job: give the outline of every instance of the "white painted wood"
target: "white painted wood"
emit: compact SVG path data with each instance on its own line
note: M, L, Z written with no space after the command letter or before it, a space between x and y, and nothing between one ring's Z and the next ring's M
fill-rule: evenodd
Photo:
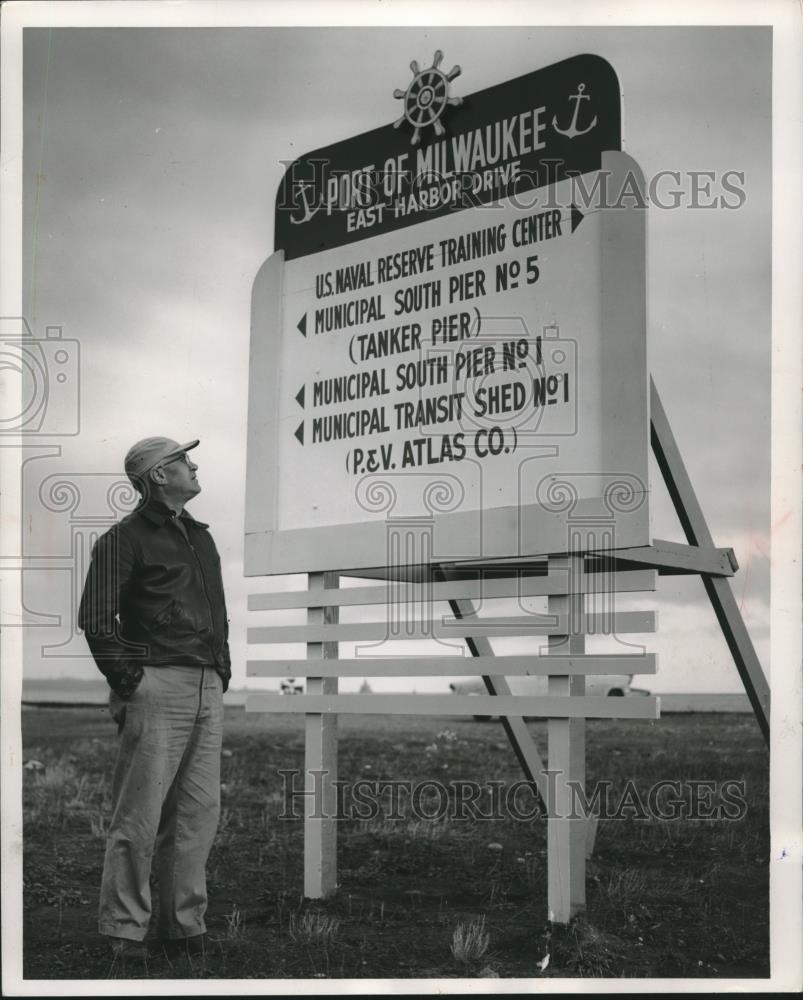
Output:
M442 716L463 716L488 715L528 717L654 719L659 717L658 699L654 696L626 697L585 696L581 697L493 695L478 696L438 694L355 694L282 696L278 693L250 693L245 711L305 714L311 713Z
M338 566L342 575L360 576L360 570L379 568L378 553L384 553L387 540L387 526L385 520L318 528L314 527L285 531L265 530L246 533L244 545L244 573L246 577L316 571L323 567ZM438 516L436 534L438 557L445 562L476 561L480 555L493 562L533 555L523 543L518 531L520 523L525 522L530 526L528 537L538 537L538 550L560 550L566 543L566 513L549 511L540 505L523 503L520 507L503 507L485 511L481 519L481 534L488 553L466 551L477 543L479 520L477 511L458 511ZM634 547L646 545L649 540L640 513L617 523L617 545ZM600 501L580 499L573 513L579 518L598 516Z
M532 615L507 618L482 618L415 623L415 628L403 635L404 639L451 639L481 636L559 635L566 632L566 621L547 622L547 616ZM334 625L283 626L260 626L247 629L248 644L273 644L277 643L376 640L391 639L387 622L371 622ZM614 615L593 614L586 616L583 622L588 633L603 635L613 629L614 634L655 632L656 612L646 611L618 612Z
M450 656L340 659L330 662L311 661L296 659L282 659L250 660L246 662L246 675L250 677L302 677L312 672L317 676L348 677L480 676L494 672L504 676L542 676L552 674L576 674L593 675L616 674L651 674L657 671L657 654L630 655L601 654L577 656L495 656L491 655L472 657Z
M270 256L261 267L254 281L252 291L251 313L245 515L245 529L246 539L251 533L262 531L266 525L275 526L276 508L277 460L276 453L279 373L273 360L274 344L266 332L280 330L282 322L282 296L284 269L284 251L278 251Z
M606 393L606 431L601 440L603 459L600 467L613 473L621 471L621 455L631 453L641 461L638 473L646 496L649 492L648 475L649 435L648 420L633 421L633 413L648 414L647 299L646 256L646 208L634 206L632 195L617 206L601 209L600 251L601 255L600 306L605 348L602 354L602 380ZM615 199L619 191L632 190L632 179L638 183L640 191L646 191L643 174L635 159L619 150L602 154L602 168L607 176L609 197ZM646 536L641 543L649 543L649 525L646 502L634 513L617 512L614 548L620 547L619 538L631 533L627 523L641 514ZM627 471L634 472L637 465L634 461ZM629 188L623 188L626 178L631 184Z
M586 817L572 818L576 802L570 783L585 789L585 718L591 714L585 710L580 718L569 712L567 717L550 716L548 723L548 746L551 798L547 826L548 880L548 913L550 922L565 923L585 909L585 870L588 824ZM568 634L549 636L549 649L556 655L578 655L584 652L585 637L577 632L583 617L583 594L549 597L549 612L569 620ZM593 700L584 697L585 678L581 676L550 675L549 680L549 695L577 705ZM554 563L579 579L583 572L583 559L576 555L555 558Z
M539 457L529 470L535 478L520 489L519 475L529 458L525 441L488 461L477 455L485 480L497 478L495 486L479 497L468 463L455 463L440 473L462 481L467 496L459 509L435 513L434 549L440 562L481 557L494 560L560 551L565 542L567 518L604 515L609 496L605 488L583 480L571 513L535 497L529 486L536 486L545 474L559 478L581 467L607 485L623 476L634 479L642 503L616 510L616 546L646 545L649 541L647 467L648 455L646 381L644 210L623 206L586 211L583 223L550 244L550 267L544 270L535 294L525 286L498 294L489 288L486 302L509 310L487 314L523 316L534 329L555 316L566 325L559 333L571 356L578 328L584 334L579 368L566 360L580 418L578 433L562 423L547 430L552 418L523 432L549 438L554 454ZM335 570L345 573L386 563L386 520L384 512L358 509L344 446L316 447L307 426L305 443L295 441L294 421L306 419L293 397L303 383L308 391L317 371L324 377L343 370L345 337L312 340L299 332L298 323L311 313L315 274L334 262L359 261L369 253L363 243L289 260L284 268L283 311L276 325L277 302L258 316L260 300L254 299L253 330L262 335L264 351L253 353L253 378L261 387L279 371L280 390L269 401L280 406L279 462L270 463L270 474L279 467L278 522L264 516L260 524L250 521L245 540L245 575ZM409 246L469 230L481 221L473 209L421 223L406 233L376 237L391 252L401 241ZM639 174L638 164L620 151L603 155L602 170L612 188L627 174ZM502 205L500 217L511 223L522 214L514 205ZM331 489L326 504L317 504L314 492L322 481ZM399 450L402 431L395 427L381 434ZM389 283L379 293L387 298L395 286ZM572 183L560 182L568 196Z
M337 882L337 796L335 783L337 779L337 717L335 713L309 707L305 723L305 787L304 814L304 894L311 899L325 898L334 892ZM337 698L338 681L336 677L308 677L307 688L310 694L322 698ZM307 648L308 659L336 659L338 651L335 643L309 642ZM337 585L337 574L330 573L310 574L309 585L311 593L320 593ZM308 611L308 621L313 627L323 622L337 621L337 608L311 607Z
M475 580L455 579L447 583L421 584L410 584L409 599L417 601L425 597L438 601L465 599L472 600L541 596L566 592L566 578L561 576L523 577L513 576L504 578L494 577ZM312 600L326 599L327 606L352 606L386 604L389 592L387 584L342 588L326 593L320 597L314 596L307 590L252 594L248 595L248 611L282 610L309 607ZM612 581L612 592L647 592L656 590L656 570L644 570L616 573ZM592 573L584 578L589 592L596 592L598 584Z

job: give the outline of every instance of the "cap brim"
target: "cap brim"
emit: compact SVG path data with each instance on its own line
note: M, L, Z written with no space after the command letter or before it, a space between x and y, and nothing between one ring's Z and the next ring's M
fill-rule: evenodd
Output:
M172 450L167 454L161 457L156 464L184 453L198 446L199 442L199 439L195 439Z

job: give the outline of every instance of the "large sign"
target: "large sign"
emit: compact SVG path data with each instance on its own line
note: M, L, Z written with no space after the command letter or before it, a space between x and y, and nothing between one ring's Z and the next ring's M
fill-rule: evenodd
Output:
M359 569L424 562L535 556L585 547L621 547L648 543L647 476L648 433L643 200L639 167L621 152L619 86L609 64L583 55L465 98L458 106L448 87L457 74L413 67L413 82L400 94L405 112L394 125L309 154L289 167L277 198L276 247L256 279L253 298L245 561L247 574ZM418 541L398 549L407 524Z

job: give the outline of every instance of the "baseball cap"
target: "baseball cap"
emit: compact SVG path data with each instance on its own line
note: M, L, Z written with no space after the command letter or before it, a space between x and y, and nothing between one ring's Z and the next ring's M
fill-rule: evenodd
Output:
M171 438L157 436L147 438L139 441L130 448L125 458L124 466L127 476L131 479L142 478L159 463L195 448L199 443L199 438L182 445Z

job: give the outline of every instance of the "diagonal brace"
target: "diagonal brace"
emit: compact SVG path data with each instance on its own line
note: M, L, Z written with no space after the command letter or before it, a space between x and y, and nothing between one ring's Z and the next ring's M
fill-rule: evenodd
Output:
M702 580L739 673L765 741L769 743L770 689L729 583L725 577L716 577L701 573ZM714 549L713 540L681 456L652 377L650 381L651 433L652 448L679 519L689 544L705 549Z
M545 807L549 809L549 794L545 765L522 716L500 716L503 727L526 778L535 785ZM478 636L464 639L473 657L493 657L494 653L489 638ZM512 695L507 679L500 675L483 675L483 681L489 694L503 696ZM477 612L471 599L449 600L450 609L455 617L460 619L474 617ZM589 859L593 852L598 820L597 815L591 814L587 817L586 855ZM443 567L437 567L435 571L442 579L451 579L453 575Z

